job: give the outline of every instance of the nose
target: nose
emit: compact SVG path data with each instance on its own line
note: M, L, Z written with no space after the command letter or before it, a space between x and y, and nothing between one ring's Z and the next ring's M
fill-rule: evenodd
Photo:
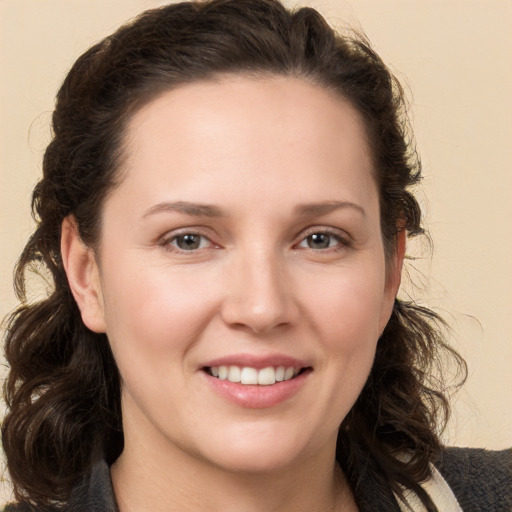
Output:
M299 316L299 309L293 292L293 288L285 262L277 255L261 251L250 256L239 255L229 266L224 277L226 295L222 307L222 316L225 323L232 327L249 331L256 334L263 334L268 333L277 328L291 325L295 323Z

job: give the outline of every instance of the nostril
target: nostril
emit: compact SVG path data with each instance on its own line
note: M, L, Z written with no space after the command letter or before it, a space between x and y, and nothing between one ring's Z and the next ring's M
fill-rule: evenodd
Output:
M229 281L230 290L223 303L221 315L225 323L234 329L250 331L257 334L265 334L275 329L291 325L299 318L297 305L289 292L290 288L282 284L279 276L266 276L267 272L262 272L254 276L256 270L246 268L245 273L251 276L244 279L239 279L240 283Z

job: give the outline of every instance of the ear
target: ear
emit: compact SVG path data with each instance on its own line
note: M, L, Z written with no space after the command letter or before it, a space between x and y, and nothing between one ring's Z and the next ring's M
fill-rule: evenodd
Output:
M388 262L383 304L384 305L380 321L380 329L381 335L391 316L396 297L401 283L402 270L406 247L406 238L407 234L406 229L402 228L397 231L395 245L395 249L394 253Z
M95 332L102 333L106 330L104 315L104 308L99 275L99 270L93 250L85 245L79 235L76 220L71 215L63 220L61 232L61 255L70 288L80 310L83 322L90 329Z
M404 258L405 256L407 232L405 228L399 228L396 238L395 252L391 259L387 277L387 286L391 288L391 292L394 300L398 292L401 282L402 271Z

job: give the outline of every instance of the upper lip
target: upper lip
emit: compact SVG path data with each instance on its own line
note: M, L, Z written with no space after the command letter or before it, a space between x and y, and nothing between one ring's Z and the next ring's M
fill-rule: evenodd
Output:
M282 354L270 354L265 356L245 353L233 354L210 360L201 365L201 368L223 366L230 366L251 367L257 369L262 369L268 367L277 367L282 366L286 367L303 368L311 366L308 362L294 357Z

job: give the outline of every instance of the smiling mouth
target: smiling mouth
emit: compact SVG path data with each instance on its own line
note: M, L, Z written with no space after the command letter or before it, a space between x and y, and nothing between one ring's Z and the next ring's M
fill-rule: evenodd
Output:
M244 385L254 385L267 386L291 380L310 368L298 368L291 366L279 366L275 367L271 366L260 369L246 366L228 365L222 365L202 368L207 374L220 380L226 380L234 383L238 383Z

